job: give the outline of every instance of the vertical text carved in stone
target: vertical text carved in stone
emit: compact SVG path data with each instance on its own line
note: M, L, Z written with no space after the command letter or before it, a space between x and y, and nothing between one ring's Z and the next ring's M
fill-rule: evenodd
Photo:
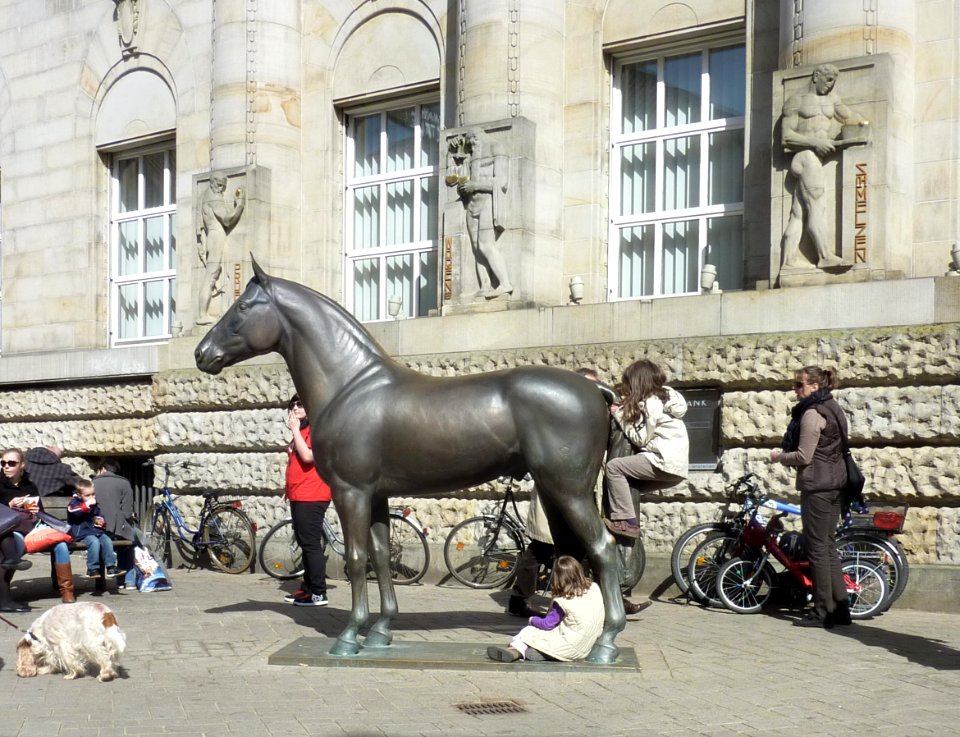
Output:
M118 39L122 53L125 57L134 54L137 49L137 40L139 33L141 21L141 0L114 0L115 6L114 19L117 25Z
M509 0L508 17L508 45L507 49L508 59L508 108L510 117L517 117L520 113L520 96L519 92L520 62L520 0Z
M453 237L447 236L444 240L443 265L442 275L443 287L443 299L444 303L449 303L453 300L454 260L454 254Z
M857 171L855 180L854 241L854 263L867 263L867 257L868 186L867 163L858 163L856 167Z

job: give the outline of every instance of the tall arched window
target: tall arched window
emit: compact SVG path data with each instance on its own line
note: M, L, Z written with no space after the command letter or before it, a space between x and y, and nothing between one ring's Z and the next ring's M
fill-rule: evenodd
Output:
M728 42L663 53L642 54L617 60L614 69L614 87L611 99L610 223L609 238L609 292L612 299L699 293L699 272L705 263L716 265L719 283L726 289L741 289L743 277L742 235L745 98L745 46Z
M124 75L114 82L103 101L97 114L96 143L109 170L109 264L110 344L119 345L169 340L176 315L176 157L175 140L176 110L174 97L166 81L153 71L141 69Z

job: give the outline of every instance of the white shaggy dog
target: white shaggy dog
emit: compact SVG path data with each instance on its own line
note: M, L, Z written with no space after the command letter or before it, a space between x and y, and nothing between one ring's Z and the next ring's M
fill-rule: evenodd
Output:
M117 678L120 655L125 651L126 637L119 628L114 614L105 604L89 602L55 605L34 621L27 633L17 644L17 674L21 677L33 677L39 674L63 672L66 679L73 679L85 674L89 665L96 664L100 669L98 680L102 682Z

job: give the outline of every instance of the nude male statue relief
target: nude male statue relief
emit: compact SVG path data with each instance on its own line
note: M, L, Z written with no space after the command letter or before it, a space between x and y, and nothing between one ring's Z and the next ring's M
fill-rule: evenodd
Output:
M828 234L825 190L824 161L842 147L867 143L869 136L868 121L845 105L834 89L839 75L839 69L830 63L816 66L806 90L787 97L783 107L782 142L784 151L793 155L789 171L796 184L789 218L782 239L783 264L787 267L801 267L810 265L801 261L799 247L803 232L807 233L817 252L817 267L821 269L851 265L836 253L836 247Z

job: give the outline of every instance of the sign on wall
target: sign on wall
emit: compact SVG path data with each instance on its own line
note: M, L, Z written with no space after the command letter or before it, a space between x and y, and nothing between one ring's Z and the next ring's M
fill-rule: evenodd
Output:
M688 403L687 412L683 419L688 433L690 447L689 458L689 470L714 470L719 460L720 390L715 388L706 389L685 389L680 392Z

